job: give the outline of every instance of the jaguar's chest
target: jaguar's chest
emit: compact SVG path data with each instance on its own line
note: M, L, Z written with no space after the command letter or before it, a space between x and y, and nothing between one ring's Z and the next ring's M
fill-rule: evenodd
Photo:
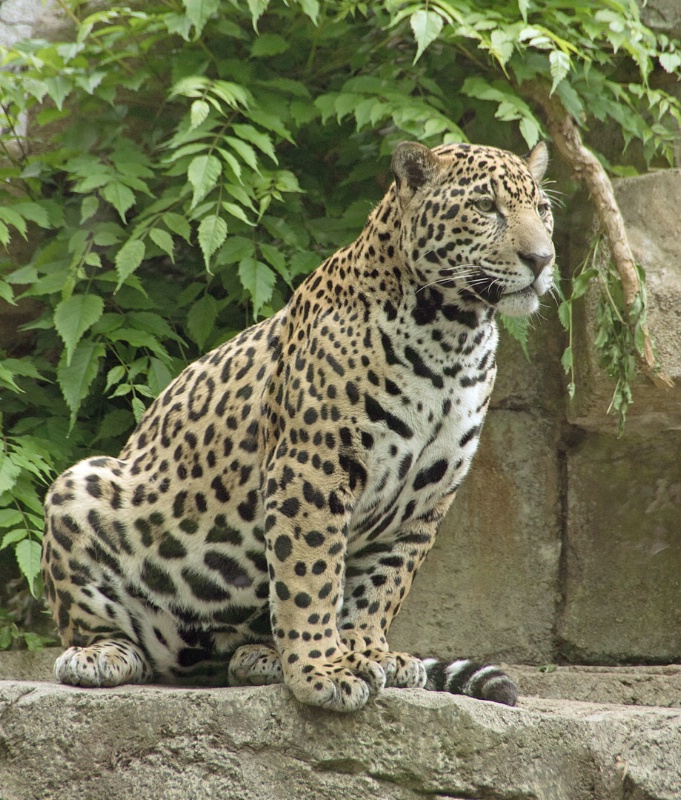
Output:
M421 367L419 374L405 366L393 368L391 385L401 390L392 392L370 387L366 392L367 417L360 424L362 440L369 443L363 454L366 466L366 484L353 513L350 529L350 548L361 547L365 541L390 535L408 522L433 510L444 498L453 496L468 470L475 452L495 378L496 329L491 325L479 344L455 355L448 363L449 369L428 373Z

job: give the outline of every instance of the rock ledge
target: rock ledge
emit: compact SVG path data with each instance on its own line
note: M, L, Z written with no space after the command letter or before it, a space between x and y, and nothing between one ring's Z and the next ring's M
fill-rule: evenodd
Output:
M124 687L108 690L84 690L44 682L2 681L0 685L0 800L84 800L109 800L112 796L135 800L200 800L221 797L231 800L350 800L415 800L419 797L572 800L678 800L681 793L681 709L581 703L555 699L523 698L518 709L418 690L386 690L365 711L343 716L298 705L283 686L233 689L184 689L155 687Z

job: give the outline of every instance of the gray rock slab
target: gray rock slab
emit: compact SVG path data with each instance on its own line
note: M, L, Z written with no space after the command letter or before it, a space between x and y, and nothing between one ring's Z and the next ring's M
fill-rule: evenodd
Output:
M563 558L563 602L557 628L562 654L568 661L605 664L636 660L661 663L681 660L681 538L679 534L679 509L681 505L681 430L639 438L629 434L619 440L604 434L588 434L579 445L568 452L567 543Z
M527 699L516 709L419 690L386 690L366 709L351 715L340 715L298 705L283 687L205 690L133 687L105 690L85 690L44 683L0 682L0 797L4 800L109 800L113 796L134 800L201 800L220 796L232 800L358 800L415 800L422 797L571 800L618 799L673 800L681 790L681 711Z

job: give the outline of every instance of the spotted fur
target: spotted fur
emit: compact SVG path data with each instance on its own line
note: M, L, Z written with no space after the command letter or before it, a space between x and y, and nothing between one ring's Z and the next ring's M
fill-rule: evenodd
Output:
M432 151L412 142L398 146L393 158L395 181L355 242L337 252L304 280L284 309L191 364L153 403L118 458L91 458L76 465L56 480L47 497L43 568L47 597L67 650L55 664L55 677L66 683L97 687L152 680L210 680L210 672L233 684L284 682L300 701L341 711L358 709L384 685L434 688L512 704L517 696L512 680L498 669L463 660L446 665L389 650L387 632L473 459L495 378L496 310L518 315L533 313L552 282L551 208L539 185L548 159L542 144L524 161L505 151L473 145L448 145Z

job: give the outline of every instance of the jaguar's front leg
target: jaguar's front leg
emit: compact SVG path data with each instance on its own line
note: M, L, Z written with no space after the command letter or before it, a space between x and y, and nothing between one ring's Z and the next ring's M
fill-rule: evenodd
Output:
M410 588L416 572L432 546L437 529L449 503L412 521L390 539L367 543L348 556L343 607L339 619L342 642L350 649L380 663L386 673L386 686L422 688L426 683L426 668L422 660L409 654L389 650L387 638L388 630Z
M351 711L362 707L385 683L385 675L380 665L369 657L348 647L342 642L337 625L337 612L342 600L350 504L341 486L325 493L301 477L292 476L290 469L288 475L268 480L265 532L270 580L270 609L274 641L280 656L284 682L301 702L339 711Z

